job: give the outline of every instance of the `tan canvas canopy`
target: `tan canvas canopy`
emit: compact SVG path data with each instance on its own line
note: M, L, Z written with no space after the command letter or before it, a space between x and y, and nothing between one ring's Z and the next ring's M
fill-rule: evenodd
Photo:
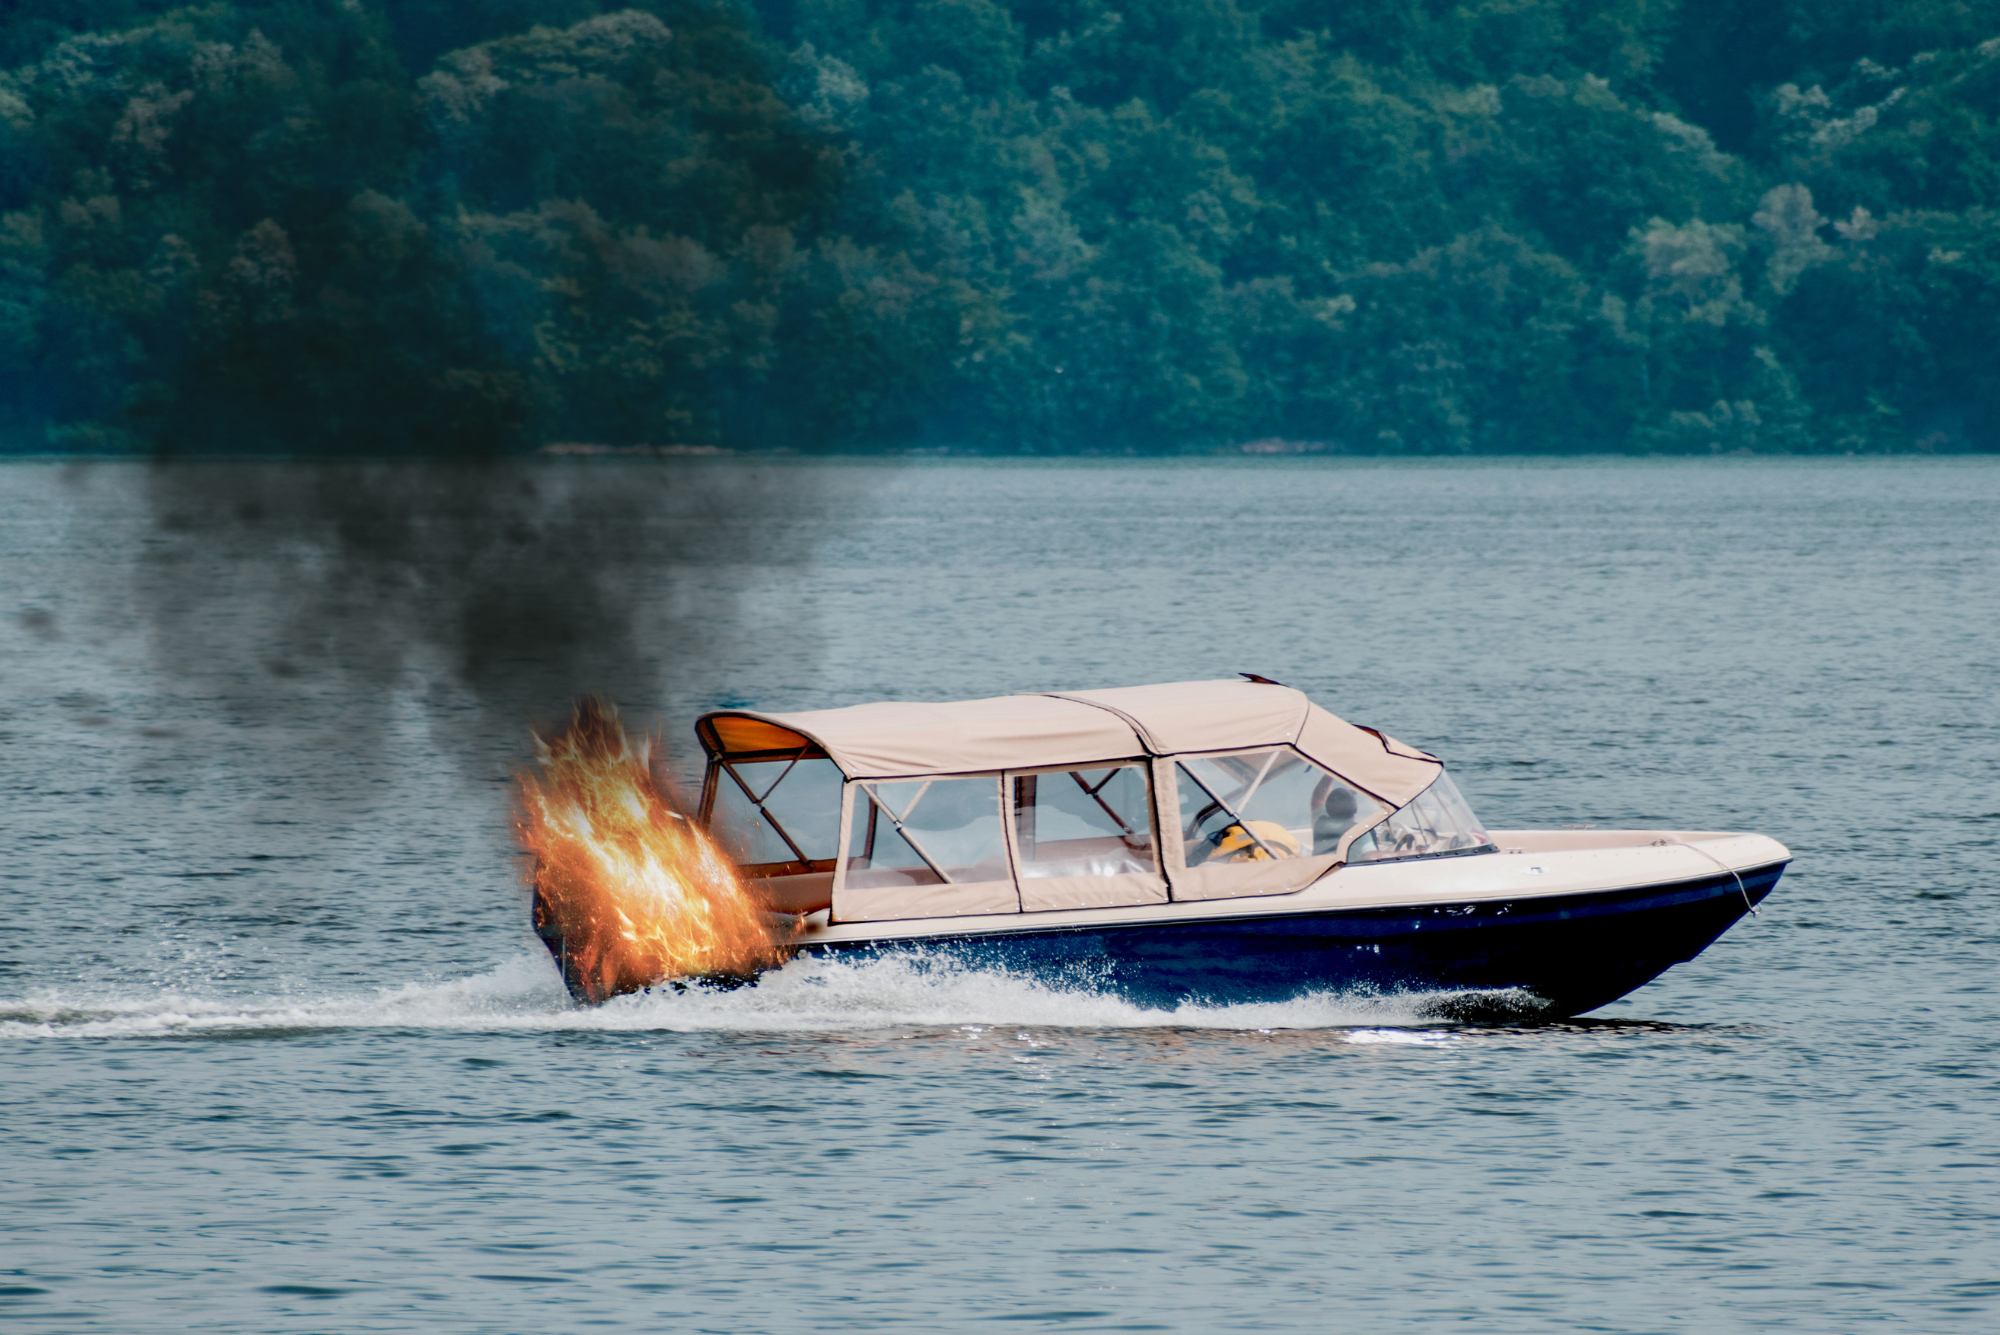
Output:
M1085 691L1024 694L948 703L889 702L807 713L717 712L696 725L710 761L699 818L734 841L732 855L772 906L796 913L828 909L835 923L1015 913L1291 893L1352 857L1407 856L1486 843L1434 757L1334 717L1291 688L1264 682L1204 681Z
M1222 680L1186 682L1086 691L1013 695L950 703L889 702L802 713L725 712L704 716L697 728L712 755L824 753L851 779L888 779L975 773L1143 757L1224 751L1287 744L1357 787L1397 806L1408 802L1436 778L1442 767L1435 758L1370 729L1350 724L1313 704L1298 690L1274 684Z

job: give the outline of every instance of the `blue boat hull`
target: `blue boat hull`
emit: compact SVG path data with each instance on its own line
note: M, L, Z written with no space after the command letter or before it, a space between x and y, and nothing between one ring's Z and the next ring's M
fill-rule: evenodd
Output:
M1777 862L1754 870L1648 887L1520 899L1288 913L1114 927L1027 928L987 934L819 943L802 952L847 958L892 956L1013 972L1118 994L1146 1007L1281 1001L1312 993L1420 994L1440 1017L1471 1019L1532 1015L1558 1019L1604 1006L1701 952L1774 888L1787 863Z

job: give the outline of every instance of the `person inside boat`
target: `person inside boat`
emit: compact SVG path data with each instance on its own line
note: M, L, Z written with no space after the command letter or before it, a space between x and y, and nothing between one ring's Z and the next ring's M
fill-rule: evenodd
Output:
M1313 854L1317 856L1337 851L1340 840L1355 823L1359 811L1356 793L1328 776L1320 782L1313 798Z

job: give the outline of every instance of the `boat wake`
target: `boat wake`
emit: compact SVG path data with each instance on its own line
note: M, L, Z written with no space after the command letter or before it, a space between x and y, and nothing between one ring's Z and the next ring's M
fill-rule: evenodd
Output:
M757 985L729 990L661 987L589 1008L573 1004L545 956L525 953L476 976L351 994L201 996L182 991L75 993L58 990L0 1000L0 1039L278 1037L299 1033L361 1029L496 1031L843 1033L915 1026L1008 1025L1061 1029L1353 1030L1352 1042L1436 1043L1448 1036L1414 1031L1479 1015L1526 1015L1539 1007L1535 998L1508 993L1316 994L1276 1003L1148 1008L1080 983L1066 986L997 971L900 958L854 962L806 958L764 975Z

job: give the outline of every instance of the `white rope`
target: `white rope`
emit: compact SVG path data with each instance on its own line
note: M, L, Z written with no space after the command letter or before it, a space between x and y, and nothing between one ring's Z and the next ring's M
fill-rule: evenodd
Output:
M1762 916L1748 895L1740 876L1733 867L1729 866L1704 849L1683 840L1660 841L1661 842L1688 848L1706 858L1719 868L1729 873L1734 879L1748 911L1753 916Z

